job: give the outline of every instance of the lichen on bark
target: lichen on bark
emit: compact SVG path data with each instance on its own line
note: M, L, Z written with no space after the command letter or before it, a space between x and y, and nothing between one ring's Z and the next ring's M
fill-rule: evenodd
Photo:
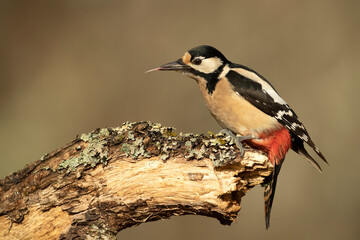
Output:
M240 208L241 198L254 186L263 182L265 177L271 173L272 167L261 152L247 147L243 159L231 138L220 134L201 135L176 133L174 128L161 126L155 123L147 122L127 123L119 127L98 129L88 134L83 134L70 143L46 155L41 159L30 164L21 170L0 180L0 224L7 228L0 230L0 239L23 239L50 238L72 239L76 236L80 239L90 238L97 239L115 238L117 232L125 228L142 223L167 218L174 215L194 214L214 217L224 224L229 224L235 219Z

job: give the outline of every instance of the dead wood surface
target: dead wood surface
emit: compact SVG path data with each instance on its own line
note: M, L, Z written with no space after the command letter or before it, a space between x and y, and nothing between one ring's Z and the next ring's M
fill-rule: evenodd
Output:
M65 146L28 165L23 169L0 180L0 239L115 239L118 232L125 228L147 222L168 218L175 215L202 215L216 218L223 224L230 224L235 220L240 209L241 198L255 185L263 183L265 177L271 173L273 167L267 162L267 157L258 151L246 147L245 157L241 158L235 145L229 137L222 135L213 135L209 136L189 134L177 134L170 128L148 122L139 122L135 123L125 123L122 127L98 129L89 134L84 134Z

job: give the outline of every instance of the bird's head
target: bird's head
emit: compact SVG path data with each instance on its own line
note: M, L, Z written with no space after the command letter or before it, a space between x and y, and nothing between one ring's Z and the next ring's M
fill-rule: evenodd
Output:
M218 76L222 71L223 67L229 62L222 53L215 48L207 45L203 45L191 49L186 52L183 57L175 61L162 65L159 67L148 71L148 72L155 71L174 71L181 72L191 77L196 79L199 77L205 78L205 79L214 77L214 75Z

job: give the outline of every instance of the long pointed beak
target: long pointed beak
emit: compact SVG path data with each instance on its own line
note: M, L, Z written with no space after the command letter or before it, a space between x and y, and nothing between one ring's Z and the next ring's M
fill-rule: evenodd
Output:
M184 72L191 68L187 65L183 63L182 59L178 59L180 60L175 61L162 65L159 67L147 71L144 73L148 73L154 71L180 71Z

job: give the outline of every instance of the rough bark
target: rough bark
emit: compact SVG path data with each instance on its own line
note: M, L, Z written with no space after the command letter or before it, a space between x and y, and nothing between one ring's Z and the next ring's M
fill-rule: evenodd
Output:
M209 136L189 134L175 134L172 129L148 122L126 123L121 127L115 128L98 129L89 134L84 134L65 146L28 165L23 169L0 181L0 239L115 239L118 232L125 228L146 222L169 218L175 215L202 215L216 218L223 224L231 224L235 219L240 209L241 198L255 185L263 183L265 177L271 173L273 167L267 162L267 157L258 151L247 147L242 159L232 140L225 135L213 135Z

